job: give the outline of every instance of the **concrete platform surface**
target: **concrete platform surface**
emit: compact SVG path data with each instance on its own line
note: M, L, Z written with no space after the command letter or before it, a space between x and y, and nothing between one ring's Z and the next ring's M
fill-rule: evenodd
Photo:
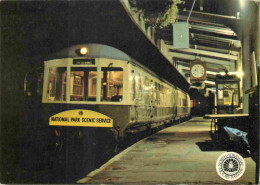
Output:
M119 154L114 157L100 168L92 172L82 179L78 180L78 183L82 183L99 184L103 183L118 184L163 184L186 183L205 183L210 184L239 183L246 184L255 182L255 162L249 157L244 158L246 162L246 170L243 176L238 180L231 182L223 180L216 172L216 162L219 156L227 151L226 150L225 146L221 145L218 146L211 141L210 134L210 121L199 118L194 118L190 120L174 126L169 127L155 134L136 143Z

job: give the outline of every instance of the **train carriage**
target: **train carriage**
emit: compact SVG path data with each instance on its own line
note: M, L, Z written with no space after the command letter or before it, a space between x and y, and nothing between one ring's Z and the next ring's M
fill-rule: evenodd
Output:
M146 130L155 130L176 120L190 117L189 97L188 94L182 91L157 75L118 49L108 46L100 44L82 44L65 49L49 57L44 63L44 69L37 67L26 75L24 88L27 105L25 112L24 137L20 147L20 163L24 166L36 168L51 168L55 167L53 178L57 175L71 172L70 176L73 176L75 171L84 172L84 168L95 169L93 160L98 161L107 160L117 149L118 142L126 138L131 140L131 136Z
M123 137L127 134L134 133L162 125L171 121L189 116L189 96L179 89L158 76L142 65L131 58L121 51L111 47L99 44L86 44L71 47L60 52L51 57L49 60L45 61L44 74L44 80L42 101L44 106L45 117L49 118L48 123L53 126L74 126L97 127L112 127L117 137ZM95 114L95 112L103 115L112 120L106 122L96 118L91 120L88 116ZM79 116L81 112L88 115ZM80 110L89 110L86 113ZM74 116L65 116L71 114ZM67 112L70 110L75 112ZM61 112L64 112L61 117Z

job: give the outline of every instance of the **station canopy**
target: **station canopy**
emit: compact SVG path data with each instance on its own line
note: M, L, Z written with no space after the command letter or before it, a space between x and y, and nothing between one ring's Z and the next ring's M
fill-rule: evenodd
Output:
M215 89L215 81L216 75L229 73L230 74L235 74L242 77L241 54L241 43L239 39L241 36L241 4L237 1L213 0L184 0L180 1L176 0L164 0L160 1L148 0L144 1L138 0L127 0L121 2L133 20L138 26L159 49L169 61L185 78L191 85L191 87L197 88L203 84L207 88ZM189 46L186 48L177 48L174 44L174 36L177 32L173 25L177 23L188 23L188 28ZM202 81L189 81L191 62L196 61L194 60L206 63L206 79Z

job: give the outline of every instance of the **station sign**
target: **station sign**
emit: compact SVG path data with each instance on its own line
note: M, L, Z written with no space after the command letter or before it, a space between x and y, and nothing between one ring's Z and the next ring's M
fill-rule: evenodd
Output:
M54 115L49 118L49 125L52 126L73 126L92 127L113 127L113 119L105 115L98 112L93 111L89 110L79 109L75 109L77 110L70 110L62 112L59 113Z

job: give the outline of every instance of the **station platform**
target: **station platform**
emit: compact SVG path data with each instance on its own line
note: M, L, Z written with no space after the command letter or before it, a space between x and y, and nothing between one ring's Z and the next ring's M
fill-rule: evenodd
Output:
M255 163L251 157L244 158L246 163L246 170L243 176L234 182L226 181L219 176L216 171L216 162L219 156L224 153L227 152L225 146L217 145L211 141L210 132L210 120L206 120L198 117L174 126L169 127L149 137L143 139L123 151L98 169L90 173L85 177L77 181L77 183L102 184L104 183L113 184L164 184L187 183L202 183L213 184L235 183L250 184L255 182Z

